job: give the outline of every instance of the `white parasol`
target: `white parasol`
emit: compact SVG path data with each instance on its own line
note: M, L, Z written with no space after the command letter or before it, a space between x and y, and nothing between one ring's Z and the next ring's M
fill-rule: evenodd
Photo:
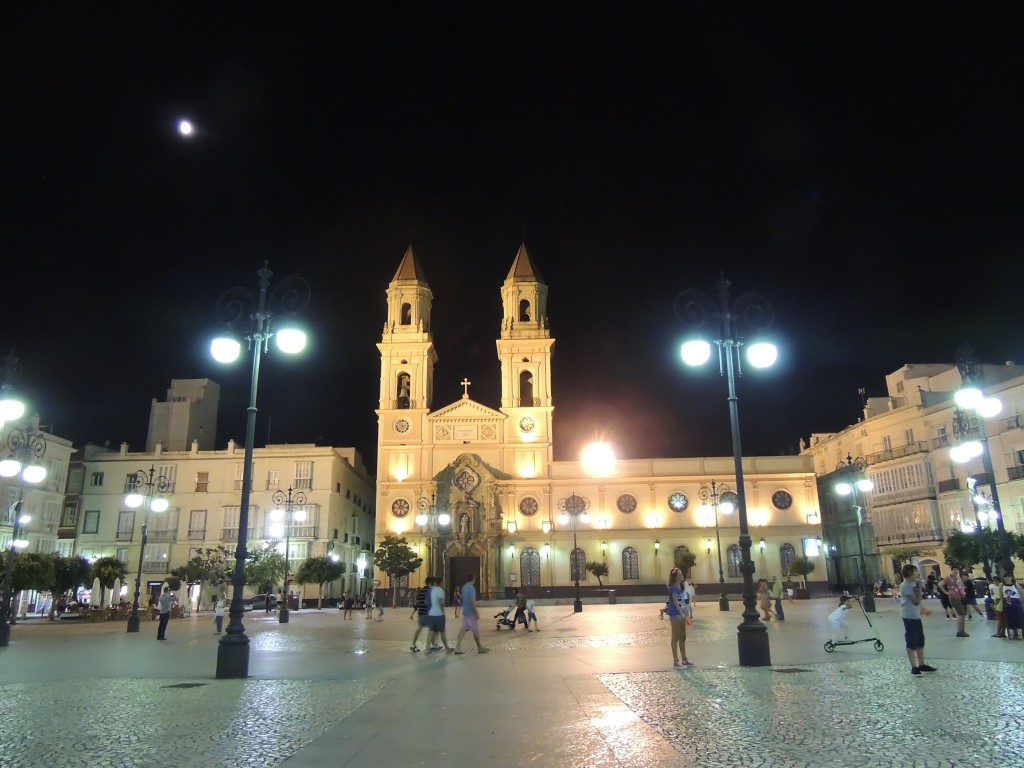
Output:
M99 578L95 577L93 582L90 600L90 606L98 606L102 603L100 601L101 595L101 587Z
M121 582L119 578L117 578L114 583L113 588L111 595L110 602L110 606L114 607L118 605L120 599L121 587Z

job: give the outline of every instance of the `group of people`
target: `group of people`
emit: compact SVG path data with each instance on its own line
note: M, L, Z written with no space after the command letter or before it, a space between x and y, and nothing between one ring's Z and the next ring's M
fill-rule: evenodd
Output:
M782 579L776 576L772 576L770 582L766 579L759 579L757 594L759 607L763 614L763 621L771 621L773 616L779 621L785 621L785 616L783 605L783 600L792 600ZM774 600L774 609L771 607Z
M468 631L473 637L478 653L483 654L491 650L481 644L479 632L479 611L475 581L475 575L471 575L461 587L456 598L457 617L461 608L462 624L454 647L450 646L447 638L444 606L445 602L445 593L440 584L441 580L435 577L428 577L423 586L417 592L410 620L417 619L417 625L410 648L410 652L420 652L418 641L423 630L427 629L426 654L442 651L459 655L463 655L462 645L464 636Z
M929 574L924 590L925 596L931 591L939 598L946 620L956 620L956 636L963 638L970 636L966 629L966 622L976 616L985 616L978 604L978 595L974 580L968 569L954 569L945 578L939 578L935 573ZM1020 588L1013 575L1008 574L990 581L987 590L987 597L996 615L997 627L992 637L1014 639L1021 639L1024 632L1024 609L1022 605Z

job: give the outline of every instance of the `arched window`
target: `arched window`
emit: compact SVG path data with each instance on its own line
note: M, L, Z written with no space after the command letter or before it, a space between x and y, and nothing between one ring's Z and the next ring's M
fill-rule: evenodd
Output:
M519 378L520 407L530 407L534 405L533 388L533 374L527 371L522 371Z
M639 580L639 572L638 553L635 547L630 546L623 548L622 557L622 562L623 580Z
M587 577L586 564L586 556L584 550L577 548L571 551L570 560L570 580L574 582L577 581L585 581Z
M780 549L780 559L781 573L783 577L787 577L789 574L789 570L791 565L796 558L796 552L794 546L788 543L784 543Z
M531 319L530 312L531 314L531 308L529 300L523 298L519 303L519 321L524 322L529 322Z
M742 560L742 553L740 547L736 544L732 544L727 548L728 570L728 577L741 577L740 567Z
M540 578L540 555L537 549L530 547L525 547L520 556L520 570L521 586L526 587L539 587L541 583Z
M403 303L401 307L400 316L400 325L412 325L412 307L410 303Z
M396 407L400 409L406 409L410 408L410 385L411 379L409 373L401 372L397 375L396 388Z

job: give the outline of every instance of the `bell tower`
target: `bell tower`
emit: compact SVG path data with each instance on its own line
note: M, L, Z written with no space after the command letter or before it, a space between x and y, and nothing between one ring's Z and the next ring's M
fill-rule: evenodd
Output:
M503 317L497 348L501 369L502 393L501 410L507 414L505 442L513 454L506 465L519 477L543 477L552 458L551 438L553 406L551 384L551 360L554 341L550 334L547 312L548 289L523 243L519 248L501 290Z
M381 342L377 345L381 355L381 371L378 416L378 481L397 479L401 481L414 474L418 453L412 446L422 445L427 415L432 401L434 369L438 359L433 343L431 328L432 293L410 244L387 290L387 319L384 325Z

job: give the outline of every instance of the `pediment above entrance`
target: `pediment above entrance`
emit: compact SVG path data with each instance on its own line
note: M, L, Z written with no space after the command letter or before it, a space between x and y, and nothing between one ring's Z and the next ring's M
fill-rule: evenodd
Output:
M502 435L501 426L507 415L467 398L458 401L427 416L435 442L459 442L496 441Z

